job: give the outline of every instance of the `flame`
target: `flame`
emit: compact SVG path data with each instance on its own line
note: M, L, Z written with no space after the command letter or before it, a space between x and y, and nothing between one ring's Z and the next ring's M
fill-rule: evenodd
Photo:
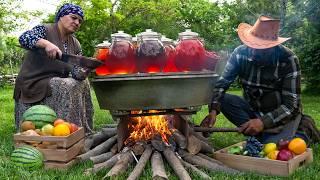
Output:
M133 122L128 125L128 129L132 131L131 132L129 136L125 142L124 142L127 146L127 144L132 142L134 143L140 141L147 141L153 139L155 136L160 135L162 139L162 141L168 144L169 144L168 138L172 133L172 132L169 128L168 123L165 117L165 115L155 115L153 116L146 116L134 117L133 116L132 121ZM150 111L151 114L154 111Z

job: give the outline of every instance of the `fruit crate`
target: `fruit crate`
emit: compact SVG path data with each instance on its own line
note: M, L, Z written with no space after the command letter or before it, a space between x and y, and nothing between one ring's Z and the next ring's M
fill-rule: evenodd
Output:
M45 168L50 169L50 168L59 169L64 169L76 163L75 157L80 153L83 148L84 144L84 140L85 134L84 130L82 127L73 133L67 136L27 136L20 133L16 133L13 137L16 147L27 144L35 147L43 153L44 159Z
M313 156L312 149L307 148L306 152L299 155L294 156L294 158L288 161L273 160L265 158L259 158L241 155L230 154L226 151L232 147L241 145L245 145L245 142L240 142L238 143L214 152L214 158L222 162L226 165L232 168L242 171L249 171L267 175L288 176L294 172L297 168L311 163L313 160Z

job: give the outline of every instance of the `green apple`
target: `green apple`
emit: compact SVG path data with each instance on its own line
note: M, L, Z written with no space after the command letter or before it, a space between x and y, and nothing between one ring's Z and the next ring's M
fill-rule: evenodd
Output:
M41 131L43 134L44 135L49 135L49 136L53 135L54 126L50 124L47 124L42 127Z

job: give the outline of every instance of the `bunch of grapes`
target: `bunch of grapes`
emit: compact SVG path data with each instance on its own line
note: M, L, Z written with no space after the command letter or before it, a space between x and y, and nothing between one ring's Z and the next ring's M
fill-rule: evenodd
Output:
M263 148L263 144L257 140L254 136L251 136L247 138L246 143L244 150L244 153L242 154L249 156L256 157L260 157L260 152L261 152Z

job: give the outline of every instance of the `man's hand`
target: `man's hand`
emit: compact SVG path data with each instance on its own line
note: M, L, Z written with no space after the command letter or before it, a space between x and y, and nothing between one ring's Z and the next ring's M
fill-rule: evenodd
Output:
M200 125L200 126L205 127L213 127L214 123L215 125L216 119L216 111L214 110L212 110L202 121Z
M241 125L239 129L239 132L241 132L246 135L253 135L253 136L258 134L263 131L264 127L264 125L261 119L250 119L249 121Z

